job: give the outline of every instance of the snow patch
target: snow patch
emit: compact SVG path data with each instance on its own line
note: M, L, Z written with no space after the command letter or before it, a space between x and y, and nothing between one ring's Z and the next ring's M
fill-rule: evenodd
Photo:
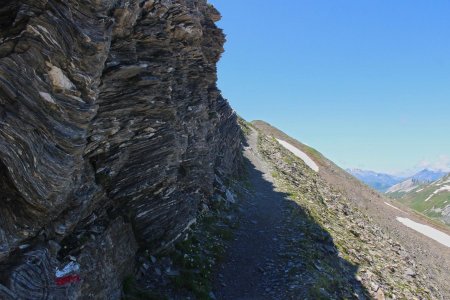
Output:
M285 141L278 139L276 139L282 146L291 152L296 156L304 161L306 165L307 165L313 170L318 173L319 169L319 168L317 164L305 153L289 143Z
M425 202L429 201L433 196L443 191L450 191L450 186L444 186L434 191L430 196L425 199Z
M396 216L397 221L398 221L404 225L432 239L448 247L450 247L450 236L440 231L429 226L424 224L418 223L407 218L397 217Z

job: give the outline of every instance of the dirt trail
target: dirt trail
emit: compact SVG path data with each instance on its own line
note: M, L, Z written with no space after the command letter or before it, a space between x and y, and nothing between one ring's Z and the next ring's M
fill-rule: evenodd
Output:
M247 138L248 145L245 149L244 155L248 162L248 176L252 190L240 201L240 223L235 232L235 239L229 247L223 263L219 268L214 285L214 296L218 299L230 300L283 299L306 299L314 288L314 283L322 272L320 266L304 255L309 251L320 253L326 252L324 260L331 261L337 274L345 274L345 284L361 295L360 299L366 299L363 295L363 289L358 282L354 282L354 269L335 255L328 252L333 245L326 232L312 221L305 221L305 215L292 216L293 206L300 212L297 205L284 193L277 190L269 167L257 151L257 132L253 131ZM337 293L345 294L345 290Z
M264 286L265 278L264 271L269 263L273 263L277 258L279 243L277 243L282 224L283 216L281 205L285 195L274 190L273 182L269 170L257 153L257 135L254 131L248 139L249 145L245 151L245 156L250 162L249 177L252 188L256 192L248 195L241 203L241 223L236 232L236 238L232 243L224 263L219 271L215 294L218 299L274 299L268 295L268 288Z

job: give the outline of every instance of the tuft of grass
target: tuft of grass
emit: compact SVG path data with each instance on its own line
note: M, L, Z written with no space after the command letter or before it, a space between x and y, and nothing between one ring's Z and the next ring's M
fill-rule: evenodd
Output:
M250 123L246 121L242 118L238 116L238 124L240 127L245 136L251 135L250 134L252 129L250 128L253 128L253 125Z
M210 202L210 210L204 215L199 217L197 223L192 229L188 238L175 244L174 250L169 255L172 260L174 268L180 270L180 275L171 277L171 280L175 288L193 295L199 300L210 299L210 293L212 290L212 282L214 274L214 269L218 263L224 259L228 242L233 239L235 229L238 225L237 219L227 217L235 208L224 200L219 199Z

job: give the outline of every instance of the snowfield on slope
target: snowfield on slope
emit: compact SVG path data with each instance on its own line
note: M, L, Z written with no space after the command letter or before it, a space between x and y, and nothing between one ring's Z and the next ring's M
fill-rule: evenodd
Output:
M319 169L319 168L317 164L305 153L289 143L283 140L277 139L276 139L282 146L304 161L306 165L307 165L313 170L318 173Z
M429 201L433 196L441 192L446 191L450 191L450 186L444 186L440 188L435 191L426 199L425 198L425 202Z
M450 236L442 232L427 225L422 224L411 220L407 218L397 217L396 218L399 222L412 229L438 242L448 247L450 247Z

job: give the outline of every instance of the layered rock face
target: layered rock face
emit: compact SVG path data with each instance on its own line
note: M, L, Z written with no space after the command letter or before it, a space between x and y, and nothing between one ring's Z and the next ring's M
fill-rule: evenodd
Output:
M139 247L157 251L181 236L194 220L198 206L212 193L215 176L226 177L234 173L240 160L240 134L235 115L216 87L216 64L223 50L224 36L214 23L220 18L219 13L204 0L101 0L97 1L9 0L0 9L0 298L62 299L81 298L113 299L119 297L122 277L131 271L135 253Z

